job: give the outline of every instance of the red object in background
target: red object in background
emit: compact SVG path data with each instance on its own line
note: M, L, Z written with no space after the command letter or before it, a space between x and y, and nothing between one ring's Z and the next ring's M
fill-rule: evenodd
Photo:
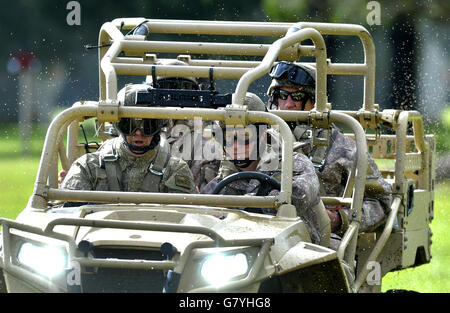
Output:
M20 63L23 69L24 68L28 68L32 63L32 62L36 57L34 53L32 52L18 52L13 55L13 57L17 59Z
M36 55L32 52L19 51L19 52L14 53L10 60L8 61L7 65L7 69L10 74L17 74L22 71L30 70L33 72L39 72L40 68L40 62Z

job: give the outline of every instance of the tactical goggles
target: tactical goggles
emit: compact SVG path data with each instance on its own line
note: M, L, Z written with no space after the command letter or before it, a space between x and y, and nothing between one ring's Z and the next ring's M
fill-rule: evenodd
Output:
M117 124L117 128L126 136L130 136L134 134L138 129L141 131L144 136L152 136L158 133L161 129L164 123L164 120L152 119L125 118L122 118Z
M279 99L283 100L287 100L287 99L290 95L293 101L301 101L306 102L308 99L310 97L308 93L301 91L299 91L289 92L282 89L278 89L274 91L274 96Z
M304 69L293 63L288 62L284 61L280 61L280 62L273 66L269 73L270 78L279 79L285 76L291 83L299 85L314 86L315 84L313 77L307 72Z
M161 79L157 81L157 88L166 89L175 89L194 90L199 90L199 88L198 84L190 80L182 79Z

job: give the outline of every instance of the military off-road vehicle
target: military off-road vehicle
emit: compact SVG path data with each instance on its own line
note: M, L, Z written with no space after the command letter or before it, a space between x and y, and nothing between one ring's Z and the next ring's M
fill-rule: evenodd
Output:
M60 113L50 124L45 140L33 192L26 207L15 220L1 218L0 285L2 290L10 292L380 292L382 278L386 273L430 262L431 234L429 224L433 218L435 141L433 135L425 135L421 115L418 111L380 110L375 102L375 46L369 33L363 26L344 24L164 20L137 18L119 18L102 25L98 38L99 100L81 101ZM95 120L99 142L115 136L110 125L123 117L189 120L218 121L233 125L259 122L278 127L281 139L281 176L278 195L272 196L232 196L212 194L176 194L130 192L65 190L58 187L58 169L68 170L73 162L84 153L95 151L97 145L79 142L79 124L90 119ZM339 197L322 197L322 204L338 204L349 206L354 217L336 250L329 248L329 220L322 218L326 235L319 244L313 244L304 222L291 204L293 159L293 137L287 121L307 122L314 128L328 128L331 123L343 124L357 144L356 167L348 179L346 191ZM251 84L268 73L275 61L302 62L306 56L316 69L316 103L313 111L248 111L243 100ZM359 231L366 178L368 154L380 164L384 178L392 185L394 201L385 223L372 232L366 233ZM193 77L205 80L207 87L201 90L149 92L135 96L149 105L122 106L118 97L119 77L127 84L132 77L160 76ZM334 110L327 100L327 75L359 75L364 77L364 93L360 109L354 111ZM362 63L333 63L328 59L324 36L354 36L360 39L365 54ZM216 91L215 81L235 80L234 90ZM246 211L241 208L273 208L277 213L272 215ZM164 65L161 59L183 60L187 65ZM346 274L344 263L354 272L354 279ZM317 208L319 216L325 216L323 205ZM58 206L58 203L79 203L71 206ZM327 144L317 138L316 144Z

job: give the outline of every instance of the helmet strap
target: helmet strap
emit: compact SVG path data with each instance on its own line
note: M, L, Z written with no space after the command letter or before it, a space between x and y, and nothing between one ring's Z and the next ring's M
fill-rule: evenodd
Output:
M246 168L249 167L254 160L250 160L250 156L242 160L233 160L234 165L242 169L242 168ZM260 149L259 146L260 143L259 132L257 134L257 142L256 146L257 152L257 157L259 158Z
M246 158L242 160L233 160L234 165L240 168L246 168L250 166L250 164L255 160L251 160L248 158Z
M139 155L144 154L150 150L154 149L159 143L160 141L160 134L158 134L153 136L152 140L149 145L143 147L130 144L126 139L124 140L126 145L132 153L137 154Z

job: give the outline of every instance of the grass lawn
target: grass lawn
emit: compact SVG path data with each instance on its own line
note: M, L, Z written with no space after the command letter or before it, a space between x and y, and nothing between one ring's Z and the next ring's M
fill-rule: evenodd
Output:
M38 165L38 158L16 158L18 159L9 160L2 159L0 162L0 173L2 173L0 177L0 187L2 191L0 198L0 216L13 219L17 217L18 213L26 206L29 197L32 193Z
M17 127L0 128L0 189L2 190L0 194L0 217L15 218L26 205L29 197L32 193L37 172L38 164L45 134L44 130L33 131L31 144L27 155L22 153L23 148L20 143Z
M383 278L382 290L397 289L405 289L423 292L450 292L450 238L448 234L450 230L450 213L446 206L450 201L450 181L441 183L436 186L434 219L431 225L433 235L432 254L433 258L430 263L418 267L390 273ZM33 137L28 156L22 156L17 127L5 127L0 129L0 217L4 217L14 219L26 205L32 192L43 142L46 130L37 130L33 132Z

